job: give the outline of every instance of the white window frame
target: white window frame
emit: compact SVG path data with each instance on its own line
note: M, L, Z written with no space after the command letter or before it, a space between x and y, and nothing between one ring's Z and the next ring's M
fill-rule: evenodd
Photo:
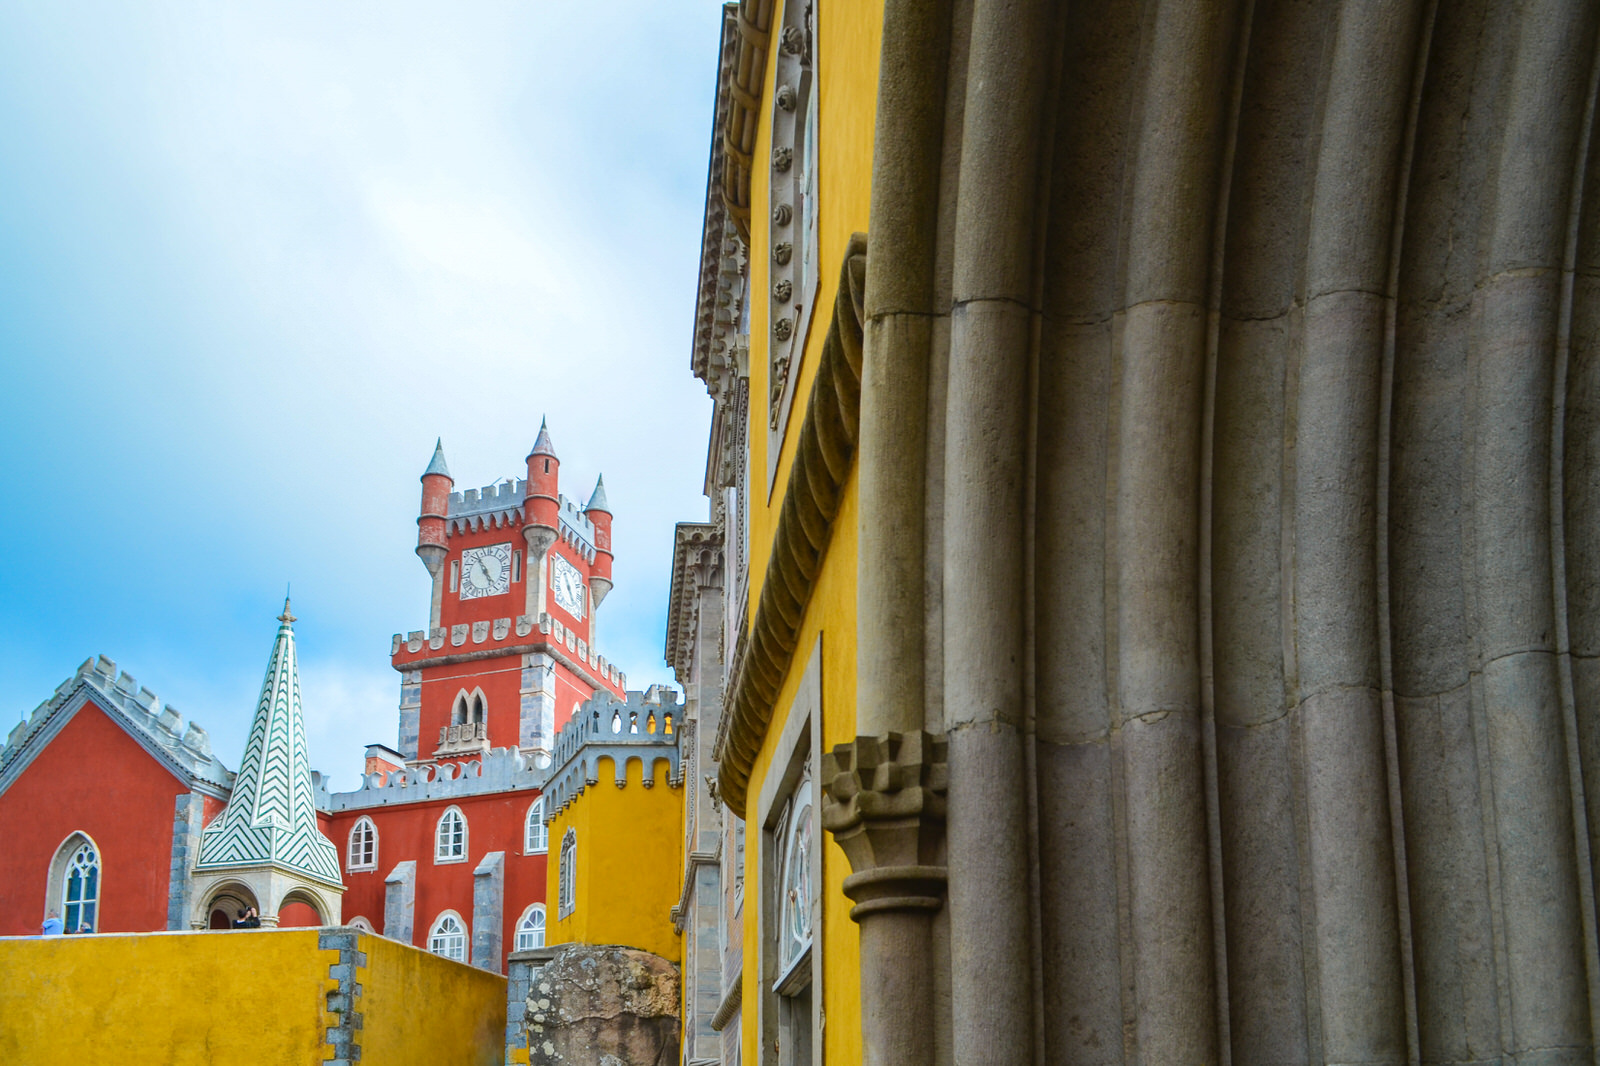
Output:
M466 924L458 913L452 910L446 910L437 917L430 930L427 942L427 949L430 953L456 961L465 963L467 959L468 937ZM452 940L459 946L459 955L449 950ZM455 928L451 930L446 928L446 923L454 923ZM447 950L437 950L444 946Z
M824 990L823 943L817 932L821 925L822 853L820 823L820 781L815 762L821 746L821 637L812 649L792 703L788 706L770 767L760 791L756 809L759 840L756 907L758 986L761 991L757 1016L761 1066L822 1066L824 1055L821 1017ZM811 829L810 881L811 941L785 958L781 944L783 872L795 814L809 806ZM801 1049L809 1043L809 1058Z
M376 935L376 929L368 919L363 916L357 916L352 918L344 924L368 934Z
M86 906L89 911L88 922L93 931L99 932L99 904L103 895L103 865L102 854L96 843L85 834L73 834L82 838L65 858L57 887L64 932L76 933L84 921L83 911ZM73 876L80 868L93 870L93 885L81 892L78 900L69 900L69 890ZM81 868L79 858L87 850L90 862Z
M564 834L558 858L558 919L563 920L569 917L575 912L576 896L576 861L576 836L574 828L569 827Z
M464 814L458 806L452 805L443 812L436 824L434 861L435 865L467 862L469 850L468 822ZM454 851L458 844L454 841L446 842L445 831L445 822L453 814L460 822L459 852Z
M519 918L515 929L513 941L515 951L531 950L544 947L547 941L548 923L546 909L543 904L536 903L529 906ZM532 940L536 931L538 943L524 943L525 935L527 939ZM532 920L536 915L538 919L537 927L532 926Z
M548 854L548 828L544 821L544 797L540 796L531 803L525 819L524 855Z
M369 816L362 815L352 826L347 843L347 871L366 871L376 869L378 862L378 833L375 823ZM370 833L370 856L359 858L357 852L358 835L364 828Z

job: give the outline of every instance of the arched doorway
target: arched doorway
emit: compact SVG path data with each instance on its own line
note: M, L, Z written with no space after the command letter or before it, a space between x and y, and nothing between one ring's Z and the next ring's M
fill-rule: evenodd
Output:
M252 907L259 909L259 903L254 893L241 882L225 882L214 889L203 912L207 915L206 927L210 929L231 929L240 911Z

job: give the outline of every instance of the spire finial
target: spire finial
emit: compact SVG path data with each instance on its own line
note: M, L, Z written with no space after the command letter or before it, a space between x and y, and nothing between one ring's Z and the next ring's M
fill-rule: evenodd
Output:
M442 475L447 478L451 478L442 448L442 437L436 440L436 447L429 464L422 476L426 477L432 475Z
M540 429L533 448L531 454L537 454L555 456L555 452L551 440L547 425L547 419L542 416Z
M296 616L292 615L290 601L290 589L286 584L286 594L283 612L278 616L278 620L286 625L291 624L296 620Z

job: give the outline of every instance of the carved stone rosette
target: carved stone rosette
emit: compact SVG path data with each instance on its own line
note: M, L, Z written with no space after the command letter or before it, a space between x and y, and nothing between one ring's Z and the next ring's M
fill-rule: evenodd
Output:
M843 883L844 892L855 903L850 916L859 923L868 915L890 911L936 911L941 907L947 874L942 857L947 783L947 745L944 737L921 732L891 733L839 745L822 759L823 790L822 823L849 857L854 872Z

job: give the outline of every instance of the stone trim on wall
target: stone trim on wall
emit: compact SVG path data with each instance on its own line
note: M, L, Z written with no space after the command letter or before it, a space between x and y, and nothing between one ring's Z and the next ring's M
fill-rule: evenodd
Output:
M203 797L197 793L184 793L175 797L175 813L169 877L169 899L167 925L168 930L183 930L189 928L189 910L191 899L190 867L198 847L200 833L203 827Z
M328 976L333 985L326 993L326 1011L331 1017L325 1030L324 1044L334 1050L328 1066L348 1066L361 1060L360 1033L363 1026L363 1016L359 1009L363 987L357 980L359 970L368 964L367 954L358 950L357 943L361 931L354 928L335 928L321 931L318 938L318 948L338 951L338 960L329 966Z
M722 193L728 213L747 247L750 239L751 179L753 171L753 154L761 120L761 105L765 84L766 60L775 0L739 0L737 56L734 61L728 121L724 127Z
M499 974L503 939L504 886L505 864L503 850L487 853L474 870L470 965Z
M385 896L383 920L383 935L406 944L413 943L414 929L416 860L406 860L397 864L385 879Z
M731 672L732 680L714 751L721 795L736 813L744 812L751 769L772 718L773 703L788 671L797 642L799 627L827 546L845 482L853 466L859 426L866 235L853 234L843 262L832 317L800 433L749 638Z

